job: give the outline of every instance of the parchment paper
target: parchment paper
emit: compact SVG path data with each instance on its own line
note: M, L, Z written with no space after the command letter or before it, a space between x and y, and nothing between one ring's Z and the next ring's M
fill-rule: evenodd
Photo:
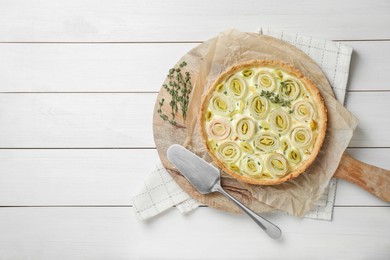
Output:
M187 59L197 61L188 63L188 70L198 72L191 98L186 122L187 132L186 139L183 145L189 148L202 157L211 162L210 158L200 136L198 120L198 115L202 98L218 75L236 63L254 59L272 59L279 60L289 63L300 70L303 74L311 79L318 87L325 101L328 112L328 127L325 140L322 148L313 164L302 174L297 178L282 184L271 186L252 185L239 182L227 174L222 173L222 184L231 187L249 192L254 199L251 204L255 206L257 212L264 212L277 209L295 216L303 216L321 196L338 166L340 159L350 140L357 125L358 121L353 115L336 100L329 84L321 70L308 56L291 45L271 37L254 33L246 33L235 30L229 30L221 33L216 37L202 44L202 49L195 49L188 53Z

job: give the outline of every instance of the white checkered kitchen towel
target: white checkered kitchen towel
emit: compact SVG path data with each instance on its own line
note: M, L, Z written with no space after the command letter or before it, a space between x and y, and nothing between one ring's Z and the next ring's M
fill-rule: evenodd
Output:
M293 34L269 29L261 29L260 34L265 34L280 39L289 43L301 50L313 59L321 68L330 83L338 101L344 103L348 78L352 49L350 46L332 41L318 39L297 34ZM178 186L165 169L161 163L158 163L155 170L145 179L143 187L134 195L132 199L134 208L138 216L142 221L157 215L174 206L182 213L188 212L198 207L200 204L192 198ZM304 216L310 218L328 220L332 219L336 187L337 180L332 178L324 194L311 211Z

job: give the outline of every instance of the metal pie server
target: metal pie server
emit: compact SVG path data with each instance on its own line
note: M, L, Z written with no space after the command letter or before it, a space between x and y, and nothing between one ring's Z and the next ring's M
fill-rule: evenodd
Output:
M202 194L207 194L213 192L218 192L224 195L234 202L258 224L271 238L276 239L280 238L282 233L280 229L275 225L257 214L245 206L222 188L220 182L220 170L205 161L182 146L175 144L169 147L167 151L167 156L169 160L198 191Z

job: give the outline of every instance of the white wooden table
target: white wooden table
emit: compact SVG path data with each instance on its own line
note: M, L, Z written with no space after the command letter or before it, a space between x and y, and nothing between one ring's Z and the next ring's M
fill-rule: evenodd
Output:
M133 213L130 196L141 184L146 174L158 158L153 139L151 126L154 100L167 71L183 54L201 42L228 28L256 32L261 26L275 28L343 42L354 47L346 106L360 119L360 124L347 150L355 157L371 164L390 169L390 0L264 1L202 1L198 0L140 1L121 0L91 1L86 0L12 1L0 0L0 235L0 259L268 259L272 258L325 259L390 259L390 205L346 182L339 181L334 217L332 222L280 216L268 216L284 230L284 238L280 241L269 240L248 218L203 207L186 216L181 215L174 209L147 223L141 223Z

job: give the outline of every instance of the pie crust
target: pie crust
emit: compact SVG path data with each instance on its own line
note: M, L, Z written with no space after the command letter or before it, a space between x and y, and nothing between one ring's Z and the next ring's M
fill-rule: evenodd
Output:
M327 111L322 97L315 84L297 69L288 64L274 60L253 60L235 65L220 75L203 97L199 119L202 139L214 163L224 171L236 179L243 182L260 185L272 185L282 183L298 176L308 168L315 159L324 141L327 124Z

